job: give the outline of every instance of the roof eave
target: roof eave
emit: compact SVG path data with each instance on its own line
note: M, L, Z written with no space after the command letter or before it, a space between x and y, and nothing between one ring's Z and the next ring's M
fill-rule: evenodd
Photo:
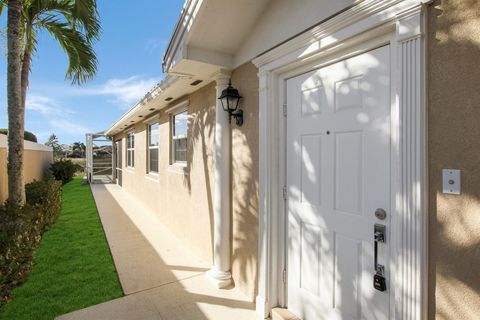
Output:
M125 120L129 118L134 114L141 108L146 106L163 92L174 83L179 79L175 76L168 76L163 80L148 93L138 102L118 119L109 129L105 131L105 136L112 136L116 133L113 132L116 131Z

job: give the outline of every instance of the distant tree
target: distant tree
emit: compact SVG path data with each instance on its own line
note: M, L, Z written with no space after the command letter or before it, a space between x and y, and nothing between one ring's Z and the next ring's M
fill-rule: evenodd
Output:
M24 140L25 140L37 143L38 141L36 135L31 132L25 130L24 133ZM0 134L8 135L8 129L4 128L0 129Z
M74 142L72 146L72 151L70 155L69 156L73 158L83 158L85 157L85 153L86 147L84 143L80 142Z
M52 147L55 159L58 159L63 157L63 151L60 144L59 144L57 136L54 134L52 134L44 145Z

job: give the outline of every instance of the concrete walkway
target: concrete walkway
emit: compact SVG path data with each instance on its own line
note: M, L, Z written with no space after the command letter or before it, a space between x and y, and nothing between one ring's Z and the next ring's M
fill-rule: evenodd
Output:
M150 211L115 184L93 184L92 190L125 296L124 297L60 316L58 320L89 319L113 319L118 320L129 319L208 320L225 319L252 320L256 319L254 303L250 301L236 289L220 290L215 288L206 277L205 271L210 267L210 263L199 258L172 235Z

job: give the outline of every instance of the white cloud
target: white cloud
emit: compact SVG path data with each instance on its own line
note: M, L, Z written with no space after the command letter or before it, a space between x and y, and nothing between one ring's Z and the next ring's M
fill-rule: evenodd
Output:
M67 114L73 114L75 113L71 110L62 106L56 101L52 98L40 95L30 94L32 95L27 95L26 108L28 110L35 111L40 113L46 116L64 116Z
M168 44L169 41L164 39L159 39L151 38L146 41L145 46L145 51L150 54L157 53L161 54L165 49Z
M111 101L118 104L122 107L129 107L136 103L160 81L156 78L145 78L139 75L123 79L111 79L107 81L102 85L97 87L84 89L76 92L83 95L102 95L111 96L115 99Z
M51 119L50 121L49 119L49 124L53 131L53 132L66 134L71 135L85 134L86 133L91 132L93 131L88 128L78 124L73 121L66 119Z
M28 112L37 112L41 114L42 118L36 118L37 125L42 122L48 126L48 131L46 130L36 134L40 141L46 140L46 139L53 131L57 134L74 135L84 134L91 131L90 129L80 124L76 121L71 119L74 118L75 112L65 107L56 99L42 95L35 94L31 94L27 96L26 108Z

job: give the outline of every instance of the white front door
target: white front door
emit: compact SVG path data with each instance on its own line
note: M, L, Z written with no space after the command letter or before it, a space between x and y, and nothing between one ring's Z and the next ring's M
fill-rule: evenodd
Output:
M339 319L387 319L389 315L390 270L389 266L390 242L391 165L390 160L391 144L390 123L390 46L385 46L287 80L287 191L288 225L287 230L288 308L304 320ZM386 225L386 241L378 245L378 263L384 266L387 290L382 292L373 288L374 264L374 224ZM378 207L388 212L385 220L376 218L375 212Z

